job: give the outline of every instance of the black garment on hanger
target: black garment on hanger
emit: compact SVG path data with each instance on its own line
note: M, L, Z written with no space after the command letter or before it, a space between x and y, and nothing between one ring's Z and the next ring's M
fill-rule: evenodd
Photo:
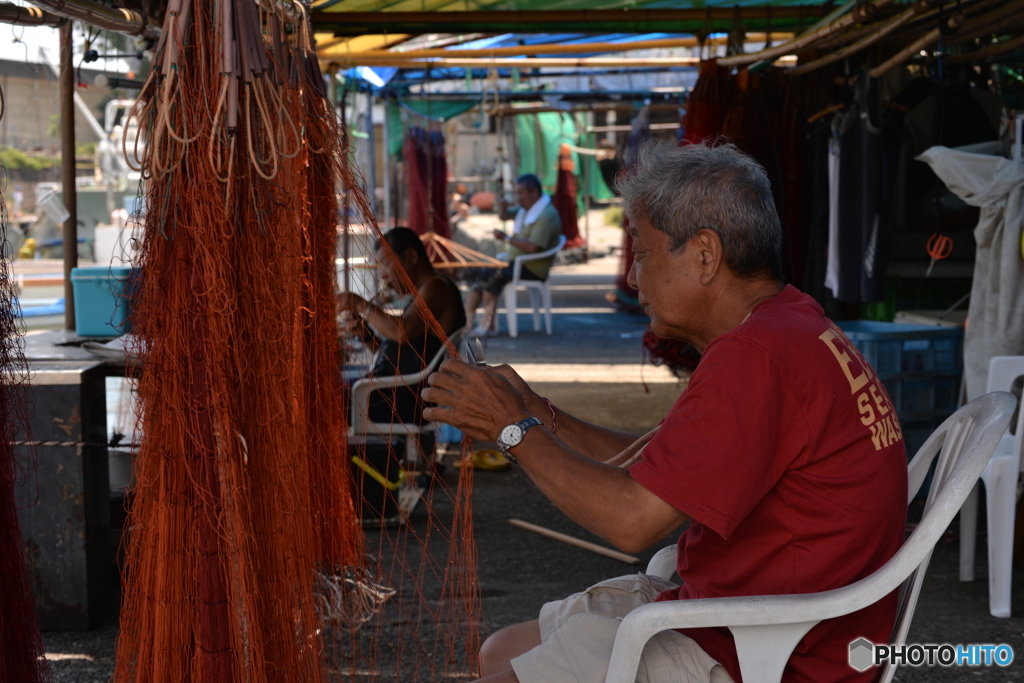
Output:
M882 129L873 123L869 103L870 76L864 71L855 82L855 100L849 111L843 114L839 135L840 157L839 188L839 289L836 299L853 303L870 303L884 300L886 296L886 272L888 265L889 241L883 214Z

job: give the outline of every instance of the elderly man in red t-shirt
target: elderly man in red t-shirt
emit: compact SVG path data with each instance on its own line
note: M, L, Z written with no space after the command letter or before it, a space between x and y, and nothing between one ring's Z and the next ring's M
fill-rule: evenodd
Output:
M486 641L480 655L486 682L603 683L619 618L649 601L818 592L844 586L870 575L892 557L903 541L906 510L906 453L894 406L869 365L810 297L781 282L781 230L766 173L756 162L732 146L647 147L621 186L636 258L629 276L658 336L687 341L704 355L688 386L648 441L583 422L550 406L507 367L475 367L450 359L431 377L422 397L438 406L425 411L426 419L453 424L476 438L495 440L514 456L538 487L567 515L625 552L641 552L689 520L677 543L680 586L641 574L606 581L541 609L539 619L499 630ZM849 643L863 636L873 642L887 642L896 612L895 594L864 610L818 624L797 646L782 679L789 682L871 681L875 670L859 673L847 665ZM734 642L726 629L692 629L660 633L645 647L637 681L740 681Z

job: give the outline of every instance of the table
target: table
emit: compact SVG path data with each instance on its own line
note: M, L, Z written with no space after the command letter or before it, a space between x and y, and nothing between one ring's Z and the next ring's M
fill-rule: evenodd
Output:
M26 550L26 560L41 630L86 630L117 609L114 586L116 574L111 536L111 502L108 465L105 378L125 376L125 363L98 358L76 344L86 340L66 331L44 331L25 335L25 353L30 372L29 399L35 404L30 423L31 435L19 434L18 441L35 441L36 467L32 476L25 477L15 492L18 501L35 503L21 508L18 514ZM33 455L30 446L17 447L22 459Z

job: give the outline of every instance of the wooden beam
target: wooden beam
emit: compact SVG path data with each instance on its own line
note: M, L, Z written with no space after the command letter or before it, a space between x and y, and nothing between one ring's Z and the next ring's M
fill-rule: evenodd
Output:
M357 35L367 33L434 33L503 32L509 28L523 32L563 31L568 30L600 31L619 29L625 31L666 31L692 30L712 21L722 22L770 20L781 29L788 23L820 18L827 13L823 4L807 6L712 7L675 9L641 9L541 11L453 11L431 12L347 12L311 11L312 22L317 31L332 31L337 35Z
M393 58L399 55L411 59L418 59L442 57L447 58L516 57L542 55L590 53L618 53L639 50L700 47L697 37L677 38L647 40L624 43L595 42L591 43L551 44L524 45L492 48L451 50L445 49L403 50L399 48L392 50L370 50L350 53L352 58ZM753 43L766 43L767 33L747 33L744 42ZM715 46L727 44L728 38L714 38L706 41L704 45ZM793 39L793 33L771 33L773 39L786 40Z
M66 21L65 17L53 14L31 6L25 7L6 2L0 2L0 23L25 26L42 26L59 27Z
M398 55L391 58L352 58L339 56L329 61L342 67L357 66L386 66L404 68L428 68L455 67L484 69L507 68L521 68L572 67L576 68L599 67L694 67L700 64L700 58L694 57L629 58L619 57L555 58L513 58L483 59L439 58L416 60Z

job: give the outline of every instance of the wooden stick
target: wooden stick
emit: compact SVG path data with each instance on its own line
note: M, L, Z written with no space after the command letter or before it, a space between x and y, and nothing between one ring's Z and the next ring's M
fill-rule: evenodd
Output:
M399 68L455 67L488 69L493 68L582 67L689 67L698 66L702 60L696 57L631 57L536 58L532 57L512 58L462 58L457 56L457 51L452 51L455 56L443 58L416 59L407 57L400 53L393 53L392 56L370 58L340 55L331 59L330 63L345 66L391 66Z
M404 50L400 48L392 50L375 49L349 53L348 57L355 59L392 58L399 56L415 59L442 57L479 58L513 57L543 55L588 53L599 54L651 49L661 49L687 47L699 47L697 38L670 38L636 41L629 43L610 43L606 42L559 44L552 43L476 49L416 49ZM766 33L746 33L744 42L753 43L763 43L766 39ZM711 38L704 44L719 45L727 44L727 38ZM783 40L793 38L793 33L772 33L773 37L778 37Z
M878 78L884 75L894 68L902 64L923 49L937 42L940 32L938 28L932 30L882 64L870 71L871 78ZM963 21L963 15L957 14L950 17L946 23L949 28L956 29Z
M789 75L798 75L813 71L867 48L880 40L916 16L928 10L937 0L921 0L884 26L854 43L807 64L799 66L789 71Z
M994 44L986 48L974 52L966 53L945 58L946 64L958 64L975 62L991 56L996 55L1024 46L1024 34L1014 39Z
M875 0L874 4L870 2L833 22L804 34L783 44L754 53L745 53L718 59L718 66L741 66L763 60L777 58L806 48L812 44L841 31L855 24L870 23L874 12L892 3L893 0Z
M635 565L641 562L640 558L617 551L536 525L518 519L512 518L508 522L513 525L556 540L602 555L625 562L625 563Z

